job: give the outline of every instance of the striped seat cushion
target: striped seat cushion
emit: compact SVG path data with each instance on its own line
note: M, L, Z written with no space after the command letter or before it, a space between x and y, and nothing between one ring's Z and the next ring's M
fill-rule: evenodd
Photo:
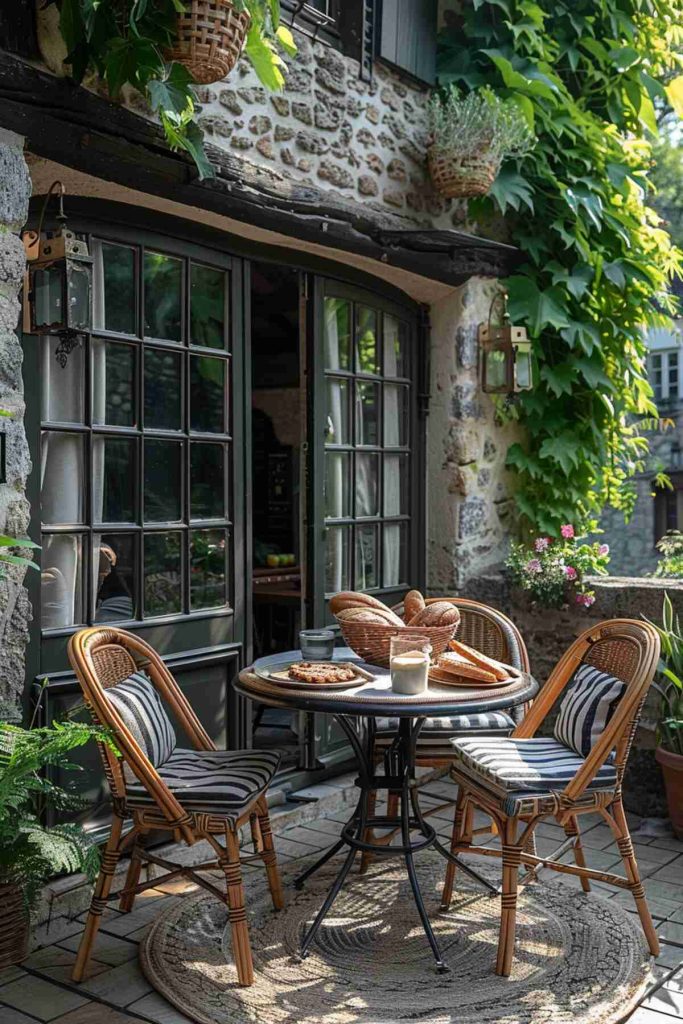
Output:
M149 678L144 672L136 672L122 682L104 691L107 700L115 707L129 730L153 766L157 767L168 760L176 747L176 736L172 725L164 709L160 696ZM136 777L127 764L124 764L124 775L127 781L133 781Z
M278 767L280 758L278 753L255 750L235 751L199 751L191 749L176 748L165 763L157 767L159 775L187 811L210 812L234 819L266 790ZM154 806L156 801L137 780L126 785L127 802L132 806Z
M627 688L626 683L589 665L582 665L567 686L560 704L554 730L554 737L561 743L583 756L587 756L606 728Z
M474 733L483 734L510 732L515 727L515 723L507 713L500 711L465 714L447 717L431 718L426 719L419 735L416 752L418 756L429 756L443 758L451 758L455 755L450 741L458 734L465 733L470 735ZM377 723L377 732L375 738L375 750L381 751L389 747L393 741L398 730L399 720L395 718L378 718Z
M539 737L517 739L508 737L454 738L452 745L457 755L467 768L493 783L497 788L507 791L532 790L540 792L561 790L574 776L584 762L583 758L555 739ZM609 760L597 772L589 788L605 789L614 787L617 780L616 766Z

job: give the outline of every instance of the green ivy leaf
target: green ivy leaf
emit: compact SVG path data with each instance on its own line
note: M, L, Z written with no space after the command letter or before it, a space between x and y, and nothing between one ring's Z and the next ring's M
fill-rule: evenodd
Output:
M569 475L579 464L579 455L580 447L576 434L569 432L564 432L557 436L545 439L540 446L540 455L544 458L550 459L559 464L565 474Z
M536 281L527 276L517 275L508 279L509 304L510 314L513 321L525 320L534 336L538 336L547 325L558 329L568 327L569 323L564 296L561 288L554 286L545 290L539 289Z
M641 60L641 56L638 51L630 47L621 47L610 50L608 56L609 60L615 65L616 69L619 73L623 73L631 68Z
M508 207L518 211L521 205L526 206L533 214L534 208L532 196L533 192L527 180L517 171L512 167L503 167L500 172L489 193L497 203L503 214Z
M546 363L541 369L541 379L545 381L550 389L558 397L563 394L571 394L576 376L576 371L575 367L572 363L567 362L554 366Z
M258 26L252 23L247 35L245 51L260 81L271 91L280 91L284 86L285 80L283 71L287 69L271 42L259 31Z

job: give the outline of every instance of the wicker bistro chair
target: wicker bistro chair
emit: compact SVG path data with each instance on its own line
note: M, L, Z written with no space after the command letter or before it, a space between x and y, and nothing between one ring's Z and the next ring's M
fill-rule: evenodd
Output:
M578 876L585 892L590 890L590 878L631 891L651 953L658 955L659 945L644 893L623 807L621 786L632 741L658 660L660 645L655 629L643 621L614 619L585 630L562 657L528 713L509 738L453 740L457 757L450 774L459 787L451 846L451 850L501 858L503 872L501 896L502 911L496 968L497 975L509 976L513 957L519 868L522 863L529 869L522 884L532 881L541 867ZM586 864L577 819L581 814L598 812L612 830L627 876L590 869ZM564 828L567 840L550 857L542 858L529 851L529 839L539 823L552 817ZM501 838L501 848L472 845L472 809L481 809L493 819ZM562 700L553 739L535 736L546 716L560 696ZM448 863L442 902L445 909L451 903L456 865ZM558 862L567 849L573 849L574 864ZM585 749L576 753L577 739Z
M218 751L159 655L139 637L115 628L94 627L74 634L69 642L69 657L94 720L113 731L119 755L106 745L99 745L113 802L113 820L72 976L74 981L82 981L106 902L119 898L121 912L131 911L137 894L165 880L181 876L188 877L227 904L239 984L253 983L253 965L244 902L241 865L261 859L265 867L275 910L284 905L265 792L279 764L279 755L261 751ZM190 845L205 839L215 852L215 859L188 868L144 850L145 836L158 830L168 831L176 842L183 841ZM194 749L175 748L175 735L159 698L167 702L189 737ZM131 854L123 889L114 896L109 893L118 860L125 851ZM250 822L255 854L240 858L239 828ZM168 874L139 884L142 862L165 868ZM225 876L225 892L202 876L203 872L222 871ZM132 827L124 832L124 820L132 818Z
M521 633L509 618L494 608L470 599L450 597L427 598L426 604L448 600L460 610L461 618L457 634L459 640L488 656L525 672L530 672L529 656ZM427 718L419 735L416 753L416 765L437 769L450 767L456 755L451 742L456 736L509 734L515 727L517 719L502 710L480 714L462 715L446 718ZM380 764L395 738L398 727L398 719L377 719L374 747L375 761ZM394 818L397 814L400 795L392 792L388 794L387 815ZM361 859L360 872L366 871L372 855L364 853ZM454 802L446 801L426 813L433 814ZM369 814L374 813L375 793L370 798ZM523 709L513 709L512 714L521 717Z

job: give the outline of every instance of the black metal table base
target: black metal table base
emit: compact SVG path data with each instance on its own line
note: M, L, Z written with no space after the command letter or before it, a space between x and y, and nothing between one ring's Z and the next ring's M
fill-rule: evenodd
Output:
M361 737L352 719L339 715L337 719L347 735L357 756L360 770L356 784L360 791L357 805L351 817L342 830L340 838L310 867L295 879L294 886L300 890L306 881L336 854L347 846L348 852L327 896L302 942L301 956L306 957L319 929L337 897L352 867L358 852L370 852L379 857L400 856L404 858L413 895L426 936L433 953L438 971L445 974L449 969L444 960L425 907L415 868L414 854L428 848L434 848L445 858L457 864L458 868L484 886L491 895L498 895L499 889L451 852L440 841L435 830L425 819L420 808L415 780L415 751L418 736L425 719L401 718L396 737L384 756L385 775L376 775L374 769L374 719L369 719ZM368 815L368 800L370 792L385 790L400 794L400 817ZM396 845L365 838L377 828L399 833L402 841Z

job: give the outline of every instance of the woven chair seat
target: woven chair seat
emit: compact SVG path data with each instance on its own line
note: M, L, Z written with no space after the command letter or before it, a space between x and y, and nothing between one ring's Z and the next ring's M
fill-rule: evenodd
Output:
M157 768L159 776L186 810L192 812L208 812L234 820L267 789L279 765L279 753L256 750L232 751L204 751L176 748L168 759ZM126 800L129 805L144 807L155 806L155 801L142 784L128 782L126 786Z
M477 738L456 738L451 742L455 753L470 773L476 773L484 783L492 784L495 788L506 792L529 791L548 794L563 789L572 779L584 763L584 759L573 751L554 739L539 737L517 739L510 737L481 737ZM589 784L588 789L613 789L617 783L617 768L611 758L598 769Z

